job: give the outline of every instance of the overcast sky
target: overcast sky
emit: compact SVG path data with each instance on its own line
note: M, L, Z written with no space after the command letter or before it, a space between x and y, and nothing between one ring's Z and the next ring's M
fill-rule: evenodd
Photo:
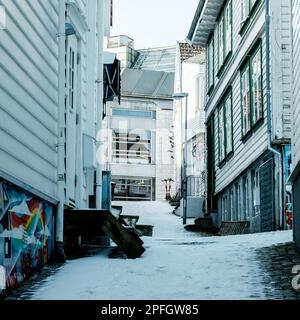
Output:
M127 35L135 40L135 48L138 49L171 45L175 45L177 40L182 41L186 38L199 1L200 0L114 0L114 26L111 34L116 35L120 34Z

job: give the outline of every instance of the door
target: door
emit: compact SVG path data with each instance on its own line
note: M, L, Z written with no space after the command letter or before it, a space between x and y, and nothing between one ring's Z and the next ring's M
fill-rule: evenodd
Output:
M66 62L66 110L65 108L66 114L66 159L65 163L66 169L66 203L75 207L76 174L76 121L77 99L77 89L78 67L77 59L78 55L78 42L77 37L75 35L67 37Z
M207 193L206 197L207 201L206 207L207 205L207 213L217 212L217 200L214 194L215 194L215 169L214 165L215 161L215 149L214 151L215 146L214 139L215 139L214 128L214 117L212 117L209 122L207 126L207 181Z
M260 187L260 201L261 223L261 232L269 232L274 230L275 226L275 221L274 214L275 216L274 207L274 163L273 159L270 159L260 167L259 171Z

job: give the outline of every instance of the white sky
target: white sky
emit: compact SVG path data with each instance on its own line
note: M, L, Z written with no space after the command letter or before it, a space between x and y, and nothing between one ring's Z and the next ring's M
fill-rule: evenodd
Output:
M138 49L171 45L175 45L177 40L182 41L186 38L196 10L199 0L114 0L114 26L110 35L116 35L120 34L127 35L135 40L135 48Z

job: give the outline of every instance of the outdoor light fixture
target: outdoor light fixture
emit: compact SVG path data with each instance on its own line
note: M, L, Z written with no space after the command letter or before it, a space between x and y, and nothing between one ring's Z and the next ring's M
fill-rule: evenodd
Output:
M185 93L181 92L183 93L177 93L173 94L173 98L176 100L180 100L185 98L185 127L184 149L183 160L183 174L182 185L183 205L183 224L187 224L187 137L188 123L187 119L188 115L188 99L189 93ZM182 111L183 113L183 109L182 107ZM182 117L183 119L183 115L182 113Z

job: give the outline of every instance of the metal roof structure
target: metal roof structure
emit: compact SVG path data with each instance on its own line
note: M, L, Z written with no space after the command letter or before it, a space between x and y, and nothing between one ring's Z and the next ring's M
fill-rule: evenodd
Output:
M140 97L144 97L158 99L171 99L174 91L174 73L172 72L155 71L147 70L142 70L127 68L122 72L122 87L121 85L122 96Z
M176 48L176 46L169 46L171 47L151 48L147 49L137 50L139 54L136 60L133 64L131 68L135 69L146 70L160 71L169 72L175 72Z
M200 0L189 32L187 38L193 44L199 45L205 47L207 43L209 37L211 33L215 27L217 18L221 8L224 3L224 0Z

